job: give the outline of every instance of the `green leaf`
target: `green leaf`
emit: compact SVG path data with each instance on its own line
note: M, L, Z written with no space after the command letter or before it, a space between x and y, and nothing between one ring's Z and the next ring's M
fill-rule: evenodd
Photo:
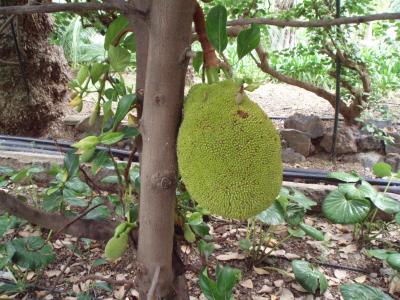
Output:
M104 290L109 292L113 292L113 289L110 284L103 281L96 281L95 286L96 287Z
M324 199L322 207L323 214L330 220L335 223L344 224L353 224L362 222L367 216L370 210L371 204L367 199L353 199L346 197L347 196L338 189L329 193L327 197Z
M108 50L110 46L115 44L121 33L129 26L129 22L127 18L126 17L121 15L117 18L108 26L104 41L104 47L107 51Z
M78 296L77 299L78 300L93 300L93 298L87 293L80 293L76 296Z
M290 225L295 226L299 225L303 220L304 218L305 213L305 209L302 207L301 207L296 203L289 203L286 210L285 217L286 222Z
M120 141L124 138L124 134L121 132L106 132L99 137L102 144L108 145L112 145Z
M100 266L106 264L107 264L107 263L106 259L102 258L98 258L100 259L97 259L93 262L92 267L95 267Z
M78 177L74 177L65 183L65 187L81 195L89 196L91 193L91 188L84 182Z
M81 150L85 151L97 146L97 145L100 141L98 137L96 136L88 136L86 137L78 142L78 143L73 144L72 147L77 148L80 150Z
M189 243L193 243L196 239L195 235L188 224L186 222L184 225L184 236L185 240L189 242Z
M197 51L195 56L192 61L193 67L196 72L199 72L201 67L203 63L203 52L201 51Z
M110 46L109 49L108 56L110 63L111 67L117 72L123 72L129 64L130 62L131 55L129 51L119 46L118 47Z
M216 272L216 282L218 293L220 298L217 299L231 299L233 291L234 286L236 285L241 278L241 271L237 269L226 266L221 267L220 265L217 265Z
M87 66L83 65L84 66L81 66L78 72L76 80L78 81L79 85L82 85L87 78L88 78L89 74L89 68Z
M14 182L19 182L23 180L24 179L28 178L28 170L26 169L22 169L24 170L21 170L15 174L10 177L10 179Z
M191 228L194 232L197 235L204 238L205 236L209 234L210 227L209 229L209 227L206 223L202 222L201 224L197 225L191 225Z
M135 137L139 135L140 133L138 129L134 127L124 127L122 130L122 131L127 138L130 137Z
M22 267L25 268L34 270L45 267L55 259L55 255L51 246L44 240L40 237L32 236L33 237L19 238L15 239L11 241L12 245L15 249L15 253L13 257L13 262Z
M400 253L392 253L391 255L390 253L386 259L387 263L395 270L400 272Z
M80 149L79 152L81 153L80 156L80 162L82 162L82 163L91 161L92 157L93 158L96 151L96 147L94 146L90 148Z
M300 283L301 286L309 292L315 294L318 289L321 296L325 292L328 286L328 283L323 273L322 273L314 266L307 261L299 260L292 261L292 266L296 281Z
M206 22L206 29L207 35L211 43L217 51L221 53L226 47L228 43L228 38L226 29L227 21L227 11L225 7L221 5L218 5L210 9L207 15Z
M300 223L299 225L302 230L308 235L316 240L321 241L325 240L324 239L324 235L323 232L320 231L311 226L304 223Z
M69 178L76 176L77 172L79 168L79 156L72 151L68 151L65 156L64 159L64 167L66 170Z
M394 251L392 251L384 249L369 249L371 250L367 250L368 255L382 260L386 260L389 255L393 253L397 253Z
M200 255L203 255L205 258L207 262L208 260L208 259L214 251L215 247L213 243L208 243L203 240L200 240L199 243L199 247Z
M345 300L362 300L360 299L367 300L394 300L393 298L386 294L381 290L367 285L359 284L345 284L340 286L340 290L341 294L344 299Z
M276 201L274 201L270 207L259 214L257 215L257 219L258 219L262 222L269 225L276 225L285 224L284 212L280 204Z
M136 52L136 39L134 34L132 33L130 33L130 34L126 36L122 43L123 46L132 52Z
M288 227L288 232L291 236L299 238L301 238L305 236L305 232L300 228L296 228Z
M108 219L111 215L111 211L106 207L108 206L102 205L90 211L84 218L87 219L100 220L104 220Z
M385 212L389 214L392 214L400 212L400 202L394 199L387 197L383 194L375 190L375 188L370 184L366 181L362 181L361 185L360 185L359 189L363 196L371 201L376 207Z
M304 195L304 194L297 190L293 190L293 195L288 195L288 198L293 201L295 202L301 207L307 210L311 209L312 207L317 205L318 204L314 201L313 201Z
M15 170L11 168L2 166L0 166L0 175L9 176L11 176L14 172L15 174Z
M395 219L397 224L400 224L400 212L396 214Z
M390 177L392 174L392 166L384 162L377 162L373 167L373 173L378 177Z
M112 127L114 131L120 123L125 117L130 110L132 105L134 104L136 100L136 96L133 94L129 94L124 96L119 100L118 104L113 120L113 125Z
M63 197L60 191L59 190L56 192L52 193L49 195L46 194L44 197L43 204L42 203L44 211L48 211L52 212L58 210L63 200Z
M250 240L248 239L241 239L243 240L239 240L239 245L240 249L245 250L249 250L251 248L252 244Z
M191 225L198 225L202 223L203 223L203 215L199 212L194 212L189 214L187 219L187 223Z
M259 45L260 41L260 30L258 26L254 24L252 24L250 28L245 30L242 30L239 34L237 40L237 52L240 60L242 58L253 50Z
M361 177L354 173L351 174L343 172L332 172L328 174L327 175L328 178L332 178L345 182L350 183L354 183L358 182L361 178Z
M348 183L344 184L339 184L338 186L338 190L346 195L346 198L355 199L361 199L365 198L365 197L361 191L355 186L356 185L351 183Z
M102 183L114 184L118 184L119 183L118 178L118 176L116 175L110 175L108 176L107 176L102 179L101 180Z
M209 300L218 300L220 299L218 293L216 282L208 277L207 270L207 268L204 268L201 272L199 276L199 284L202 291L205 297Z
M100 63L94 63L92 66L90 73L91 79L93 84L94 84L99 80L101 76L109 70L109 66L108 64Z

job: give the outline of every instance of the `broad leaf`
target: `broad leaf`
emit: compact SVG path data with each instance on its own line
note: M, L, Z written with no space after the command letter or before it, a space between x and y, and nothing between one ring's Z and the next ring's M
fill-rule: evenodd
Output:
M110 46L108 54L108 57L112 68L117 72L123 72L126 68L129 65L131 56L130 52L126 49L118 46L119 47Z
M386 259L387 263L394 269L397 271L400 271L400 253L392 253L391 255L390 253Z
M400 202L394 199L387 197L383 194L377 191L366 181L362 181L361 185L359 188L360 192L362 193L365 198L367 198L372 201L373 204L378 208L383 211L387 213L392 214L400 212Z
M190 227L186 222L184 225L184 237L187 242L192 243L196 240L196 239L195 235Z
M395 219L397 224L400 224L400 212L396 214Z
M349 183L353 183L357 182L361 179L358 175L353 173L351 174L343 172L332 172L328 174L327 173L327 177L337 179L337 180Z
M201 51L197 51L195 57L193 59L192 63L193 67L196 72L199 72L202 64L203 64L203 52Z
M207 268L204 268L201 272L199 276L199 283L201 290L206 298L209 300L219 300L217 287L215 281L208 277L207 270Z
M300 228L296 228L288 227L288 232L291 236L295 237L300 238L304 237L306 233Z
M315 294L319 289L319 293L322 294L325 292L328 286L328 283L324 274L319 271L315 266L306 261L300 260L292 260L292 266L296 281L300 283L302 287L311 293Z
M216 272L217 281L216 279L217 288L220 296L219 300L220 299L231 299L233 289L236 283L240 280L241 276L241 271L237 269L226 266L221 267L220 265L217 265Z
M300 223L299 225L302 230L308 235L316 240L321 241L325 240L324 239L324 233L315 228L311 226L304 223Z
M89 68L86 66L84 65L79 69L76 80L78 81L79 85L82 85L89 75Z
M117 18L108 26L104 41L104 47L107 51L111 45L115 45L115 44L123 31L127 28L129 24L128 19L124 16L120 16Z
M345 284L340 286L340 290L341 294L344 299L345 300L362 300L360 299L367 300L394 300L393 298L386 294L381 290L367 285L359 284Z
M370 210L371 204L367 199L352 199L346 196L344 193L337 189L329 193L328 196L324 199L322 207L323 214L330 220L335 223L344 224L353 224L362 222L367 216Z
M130 33L130 34L126 36L122 43L123 46L132 52L136 52L136 39L134 34L132 33Z
M307 210L311 209L312 207L317 205L318 204L314 201L313 201L307 197L302 193L297 190L293 190L293 195L288 195L288 198L293 201L295 202L301 207Z
M220 54L226 47L228 43L228 38L226 29L227 21L227 11L225 7L221 5L218 5L210 9L207 15L206 22L206 29L207 35L211 43Z
M99 137L102 144L108 145L112 145L120 141L124 138L124 134L121 132L106 132Z
M389 255L397 252L393 251L392 251L384 249L369 249L371 250L367 250L368 255L382 260L386 260Z
M72 151L68 151L70 152L67 152L64 158L64 168L66 169L68 176L68 178L74 177L76 175L79 168L79 156Z
M392 174L392 166L384 162L378 162L380 163L376 163L373 167L373 173L378 177L390 177Z
M113 125L112 127L114 131L120 123L125 117L136 100L136 96L133 94L123 96L119 101L118 104L117 109L113 118Z
M203 240L200 240L199 243L199 248L200 254L204 256L207 261L208 259L213 252L215 248L215 247L213 243L208 243Z
M108 64L100 63L94 63L92 66L90 73L91 79L93 84L95 84L100 78L103 74L109 70L109 66Z
M73 144L72 147L77 148L82 151L88 150L96 146L100 141L98 137L96 136L88 136L86 137L78 142L78 143Z
M280 204L276 201L274 201L270 207L259 214L257 215L257 219L258 219L262 222L269 225L274 225L285 224L284 212Z
M11 176L14 172L15 174L15 170L11 168L3 166L0 166L0 175L9 176Z
M250 28L245 30L242 30L239 34L237 40L237 51L239 59L243 58L246 55L256 48L259 45L260 41L260 30L258 26L254 24L252 24Z
M51 246L44 240L40 237L32 236L33 237L22 238L18 238L11 241L12 244L15 249L15 253L13 257L13 262L22 267L35 270L37 269L46 267L47 265L55 259L55 255Z

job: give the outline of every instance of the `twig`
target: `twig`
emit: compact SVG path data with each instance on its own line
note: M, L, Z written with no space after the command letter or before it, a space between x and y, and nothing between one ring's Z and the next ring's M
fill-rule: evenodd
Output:
M112 154L110 146L108 149L109 151L109 156L110 156L114 166L115 171L117 175L119 186L119 199L121 204L122 212L123 210L123 215L125 215L125 206L123 198L124 198L124 188L121 175L118 168L118 165L113 155Z
M150 288L149 289L147 296L147 300L153 300L154 298L154 294L156 286L158 282L160 271L160 266L157 266L157 267L154 273Z
M130 181L130 178L129 173L133 160L135 157L135 156L137 149L136 142L135 145L130 154L128 160L127 165L125 169L124 176L126 184L127 187Z
M0 33L5 29L10 22L14 19L15 15L10 15L12 16L9 16L6 20L0 27Z
M101 195L102 194L102 190L100 186L98 186L96 182L89 176L82 166L79 166L79 169L82 173L85 179L85 182L94 190L99 194Z
M2 59L0 59L0 64L13 65L19 65L19 62L13 61L9 61Z
M130 288L134 286L135 284L133 281L129 280L114 280L114 279L101 276L97 275L88 275L83 277L79 280L82 282L84 282L88 280L94 280L103 281L109 283L113 285L118 285L120 286L125 285Z
M254 24L270 25L274 26L283 27L329 27L338 25L353 24L357 24L364 23L381 20L393 20L400 19L400 13L385 13L362 16L343 17L332 19L312 20L308 21L294 20L288 20L273 18L254 18L234 20L227 23L228 26L235 26L239 25L242 26Z

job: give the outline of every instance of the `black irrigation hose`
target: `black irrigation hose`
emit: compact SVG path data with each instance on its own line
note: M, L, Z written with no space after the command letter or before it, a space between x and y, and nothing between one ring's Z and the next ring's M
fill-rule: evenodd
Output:
M270 116L268 117L272 120L278 120L276 121L282 120L280 121L288 119L291 116ZM334 121L335 119L334 117L328 116L317 116L323 121ZM394 122L391 124L396 125L400 125L400 122ZM339 122L343 122L344 120L344 119L339 117Z
M76 149L72 147L73 143L65 141L55 141L47 139L42 139L23 137L0 135L0 150L14 152L29 152L54 155L55 154L63 153ZM302 180L313 183L320 182L335 184L341 182L335 179L327 177L328 172L326 171L313 169L285 168L284 171L284 180L289 181L293 181ZM126 159L130 156L130 151L111 148L110 150L113 155L121 159ZM383 179L366 178L366 181L373 185L384 187L388 184L388 181ZM391 181L391 191L398 191L400 194L400 181ZM99 146L98 145L97 150L104 150L108 151L108 148ZM139 161L137 155L134 160L135 162Z

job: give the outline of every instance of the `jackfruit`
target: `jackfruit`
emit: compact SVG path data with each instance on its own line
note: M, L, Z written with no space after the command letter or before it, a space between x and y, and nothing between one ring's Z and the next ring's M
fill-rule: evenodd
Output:
M282 181L282 169L280 138L271 121L257 104L253 102L244 94L240 104L236 103L237 96L241 91L241 86L230 79L219 83L195 85L190 91L184 106L184 118L179 130L177 145L177 152L179 171L189 193L198 204L214 214L229 218L244 219L254 216L269 207L279 193Z
M115 236L108 241L105 248L105 255L109 260L113 261L117 259L122 256L125 252L128 246L128 241L129 239L128 234L124 233L118 236Z

